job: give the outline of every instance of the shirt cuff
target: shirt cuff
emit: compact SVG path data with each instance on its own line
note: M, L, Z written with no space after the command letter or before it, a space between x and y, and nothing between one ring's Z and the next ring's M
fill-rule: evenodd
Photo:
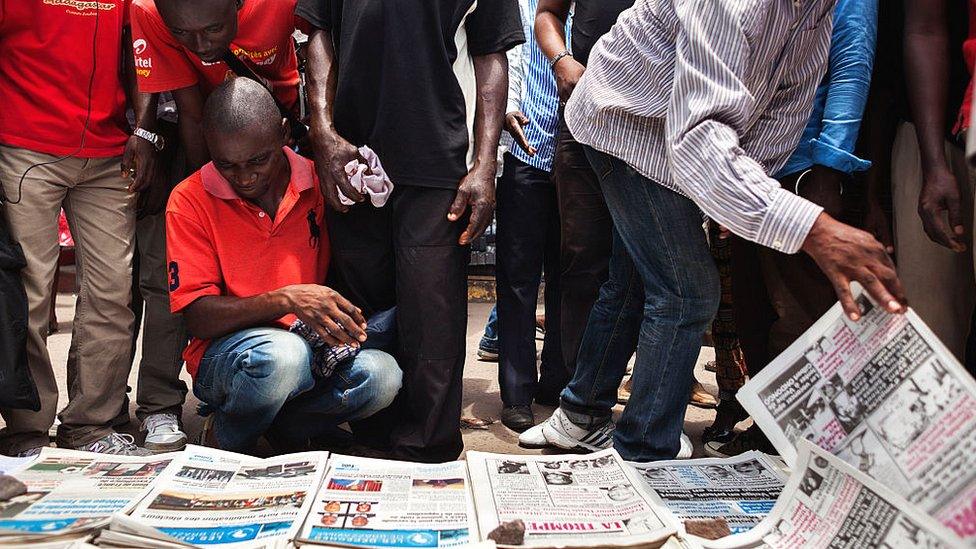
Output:
M517 111L521 111L521 101L518 99L509 99L507 103L505 114Z
M870 161L862 159L846 151L829 144L819 139L812 139L810 143L812 151L812 160L814 164L825 166L847 174L852 174L856 172L868 170L872 164Z
M815 221L823 210L821 206L794 194L782 188L777 188L770 193L771 200L768 212L763 220L756 238L757 243L786 254L796 254L802 246Z

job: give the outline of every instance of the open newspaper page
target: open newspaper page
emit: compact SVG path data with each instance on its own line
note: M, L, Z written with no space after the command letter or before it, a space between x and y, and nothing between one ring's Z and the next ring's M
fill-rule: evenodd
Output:
M13 475L29 466L35 460L37 456L23 457L12 457L0 455L0 474Z
M858 323L845 317L838 303L803 336L737 393L740 400L789 465L796 462L795 444L801 439L810 439L931 514L963 537L976 537L976 383L913 311L905 315L891 315L873 304L864 293L858 292L857 300L864 314Z
M441 464L422 464L333 455L326 477L314 499L314 503L297 543L375 547L453 547L477 542L479 538L465 462L458 461Z
M705 547L720 549L739 547L767 547L780 549L857 548L915 549L948 549L968 546L950 530L879 482L870 478L837 457L805 440L801 440L796 464L780 498L767 518L749 533L711 541L702 541Z
M310 452L285 455L264 459L198 446L189 445L173 464L170 470L156 482L153 490L131 513L132 519L141 524L156 529L167 537L186 544L228 547L265 547L294 538L312 503L311 497L320 483L327 465L328 452Z
M782 491L787 478L773 458L763 453L752 451L731 458L719 459L708 458L704 459L664 461L648 463L630 463L649 487L654 490L679 520L706 519L724 519L733 535L749 531L769 513Z
M0 503L0 543L7 543L17 539L25 539L72 534L91 530L106 524L113 513L129 511L145 496L153 482L170 464L177 454L135 457L100 454L45 447L37 458L26 467L12 475L27 486L27 492Z
M635 545L663 541L676 531L677 525L670 513L656 500L636 474L613 449L587 455L560 455L532 456L491 454L469 451L466 456L482 536L486 536L502 523L520 519L525 523L525 545L551 547L622 545Z

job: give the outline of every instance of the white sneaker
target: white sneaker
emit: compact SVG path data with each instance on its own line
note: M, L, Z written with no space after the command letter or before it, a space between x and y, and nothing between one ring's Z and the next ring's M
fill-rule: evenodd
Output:
M519 437L519 446L526 448L535 449L553 446L558 448L580 452L593 452L609 448L613 445L612 437L615 425L612 421L608 421L596 429L590 430L575 425L565 414L561 408L557 408L553 414L547 421L524 432Z
M692 443L689 437L682 431L680 438L680 447L675 459L688 459L692 457L694 448Z
M89 444L74 447L75 450L106 454L133 456L145 456L153 454L146 449L135 445L133 437L130 435L113 432Z
M144 445L146 449L154 453L170 452L183 450L187 444L187 436L180 430L177 417L171 413L159 413L146 416L141 429L147 433Z

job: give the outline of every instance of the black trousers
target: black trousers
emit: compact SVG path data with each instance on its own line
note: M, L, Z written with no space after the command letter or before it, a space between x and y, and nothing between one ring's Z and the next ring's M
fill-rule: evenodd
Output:
M548 173L525 163L510 154L505 154L503 175L497 181L496 202L496 273L499 361L499 382L504 406L528 405L537 398L546 403L555 402L572 373L565 368L562 358L560 339L559 215L555 187ZM547 327L538 375L536 370L535 319L537 298L543 271L545 275L545 310Z
M467 217L452 223L446 219L449 208L456 195L454 190L399 185L384 208L377 209L366 203L355 206L346 213L330 213L327 224L333 252L328 283L369 315L396 306L398 340L396 357L404 374L402 391L394 405L371 421L365 431L387 431L393 454L399 459L429 462L456 460L463 448L460 430L461 401L467 315L466 270L470 252L468 247L458 245L458 239L467 223Z
M577 356L590 312L597 299L600 287L607 281L612 242L613 222L605 202L598 180L579 143L574 139L561 115L552 176L557 191L561 229L560 257L561 319L560 328L563 360L567 371L575 372Z

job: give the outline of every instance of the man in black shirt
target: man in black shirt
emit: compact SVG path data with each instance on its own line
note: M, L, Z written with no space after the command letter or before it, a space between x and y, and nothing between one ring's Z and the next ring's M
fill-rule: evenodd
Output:
M397 0L299 0L296 13L313 27L308 46L308 72L312 138L317 170L326 198L336 213L328 219L333 248L332 283L369 315L396 305L398 312L398 357L404 373L402 399L389 439L396 458L433 462L454 460L463 450L459 427L466 330L466 269L470 243L490 222L494 206L495 157L504 116L507 85L506 50L524 41L516 0ZM343 170L362 144L375 150L396 188L388 204L382 210L369 205L349 184ZM348 208L339 201L339 192L358 203Z

